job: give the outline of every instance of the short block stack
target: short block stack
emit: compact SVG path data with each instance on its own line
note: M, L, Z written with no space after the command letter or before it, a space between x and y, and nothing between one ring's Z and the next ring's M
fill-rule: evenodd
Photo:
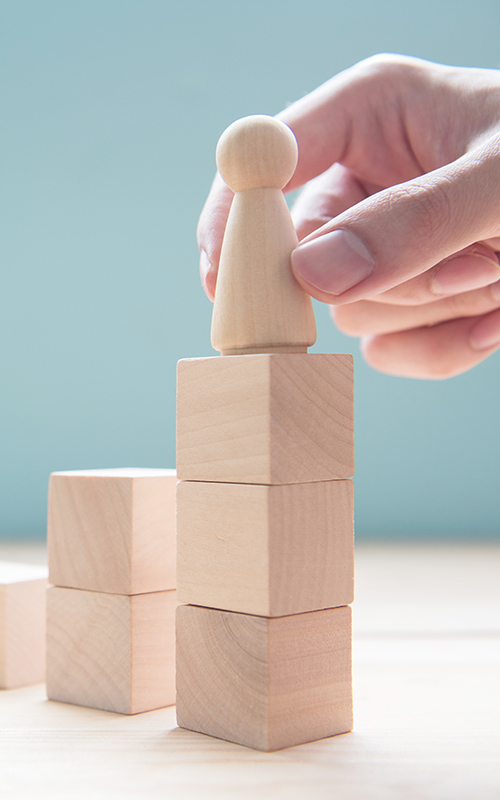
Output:
M128 714L133 714L173 704L175 700L174 658L175 654L175 489L177 478L174 470L148 469L118 469L52 473L50 478L48 528L49 574L50 586L47 599L47 690L49 699Z
M351 604L353 597L353 484L353 393L352 356L306 354L316 335L310 300L290 273L290 252L297 241L281 190L295 169L294 137L287 127L267 117L242 119L227 130L218 146L218 166L223 177L236 193L226 229L219 270L211 339L223 357L180 361L178 365L177 428L177 582L180 606L177 611L177 718L180 726L263 750L273 750L348 731L352 729L351 653Z

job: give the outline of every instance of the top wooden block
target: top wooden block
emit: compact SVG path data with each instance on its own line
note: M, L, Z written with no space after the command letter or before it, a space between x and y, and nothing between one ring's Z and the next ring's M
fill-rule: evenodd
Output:
M175 589L175 490L177 479L175 470L161 469L110 469L52 473L50 478L48 524L49 581L54 585L71 588L128 595Z
M342 479L352 477L354 470L353 425L353 357L345 354L289 354L275 353L182 360L178 364L177 405L177 469L179 479L264 484L283 484Z

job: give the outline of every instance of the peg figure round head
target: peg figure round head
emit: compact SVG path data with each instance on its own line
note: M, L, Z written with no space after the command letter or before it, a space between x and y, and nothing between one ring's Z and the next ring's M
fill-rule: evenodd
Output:
M257 188L273 188L282 189L294 174L298 157L297 143L294 134L288 126L273 117L261 115L257 115L242 118L231 124L222 135L217 145L216 158L219 171L223 179L234 192Z

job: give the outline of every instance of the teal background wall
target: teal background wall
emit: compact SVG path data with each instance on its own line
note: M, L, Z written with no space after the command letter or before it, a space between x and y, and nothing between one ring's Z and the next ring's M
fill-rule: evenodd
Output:
M50 471L119 466L174 466L175 454L175 364L179 358L213 354L209 340L211 307L199 286L195 226L214 172L214 150L218 136L231 121L248 113L275 113L340 70L375 52L394 51L459 65L499 67L500 2L477 0L472 6L460 0L357 0L351 3L317 0L226 0L170 2L166 0L3 0L0 7L0 153L1 171L0 274L0 530L3 536L44 535L48 476ZM500 531L498 478L500 362L498 354L469 373L445 382L420 382L379 375L363 364L356 342L335 331L326 309L317 305L318 351L353 352L356 366L357 532L360 537L488 537Z

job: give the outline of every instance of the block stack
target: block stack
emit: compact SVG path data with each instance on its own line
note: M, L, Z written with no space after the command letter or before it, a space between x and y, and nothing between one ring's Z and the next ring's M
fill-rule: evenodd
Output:
M175 700L175 488L177 478L174 470L148 469L117 469L52 473L50 478L48 526L49 582L47 601L47 691L49 699L126 714L133 714L173 704Z
M263 750L273 750L348 731L352 728L351 651L351 604L353 597L353 486L349 479L353 473L353 369L351 355L307 354L316 336L311 300L296 282L290 268L290 254L298 241L281 189L291 179L297 160L297 145L290 129L269 117L249 117L232 124L220 140L216 154L220 174L235 193L222 247L212 326L212 343L223 357L184 360L178 363L177 430L177 580L179 605L177 612L177 718L180 726Z

